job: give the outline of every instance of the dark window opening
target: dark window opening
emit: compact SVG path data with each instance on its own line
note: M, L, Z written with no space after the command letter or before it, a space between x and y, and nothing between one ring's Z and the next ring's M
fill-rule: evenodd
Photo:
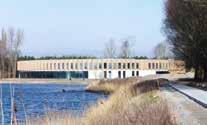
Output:
M107 63L104 63L104 69L107 69Z
M133 70L132 72L132 76L134 76L135 75Z
M157 71L156 74L169 74L169 71Z
M121 71L118 71L118 78L121 78Z
M127 68L126 67L126 64L124 62L123 64L123 69Z
M121 63L118 63L118 69L121 69Z
M137 63L136 66L137 69L139 69L139 63Z
M130 63L128 63L128 69L130 69Z
M123 71L123 78L126 78L126 73L127 72Z
M73 69L73 63L71 63L71 69Z
M139 76L139 71L136 71L136 76Z
M148 63L148 68L151 69L151 63Z
M102 63L99 63L99 69L102 69Z

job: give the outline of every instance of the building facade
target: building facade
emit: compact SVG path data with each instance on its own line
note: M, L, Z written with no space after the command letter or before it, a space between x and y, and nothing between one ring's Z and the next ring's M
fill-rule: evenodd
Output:
M181 61L171 60L165 60L147 59L143 60L131 59L59 59L55 60L38 60L22 61L18 61L17 64L17 73L19 78L57 78L70 79L74 78L93 79L102 79L107 78L105 79L120 78L124 78L136 76L142 76L158 74L165 73L184 72L184 63Z

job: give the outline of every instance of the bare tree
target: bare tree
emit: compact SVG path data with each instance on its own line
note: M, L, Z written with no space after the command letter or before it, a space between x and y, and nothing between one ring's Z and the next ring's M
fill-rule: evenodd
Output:
M12 74L14 66L14 60L15 62L14 57L14 51L15 37L15 32L14 27L13 29L12 27L8 29L8 43L9 47L8 45L9 53L8 51L9 56L8 61L9 59L8 70L8 76L9 78L12 77Z
M13 72L12 73L13 77L16 77L17 61L17 57L19 56L20 52L20 48L23 42L24 38L24 32L22 30L18 29L16 33L16 36L13 47L14 48L13 61L13 68L12 66Z
M110 39L110 41L106 43L105 44L104 53L104 57L107 58L116 58L117 57L116 53L117 55L117 51L115 41L112 39Z
M10 28L7 33L6 33L3 28L1 32L0 47L0 78L9 77L15 77L16 75L16 66L17 58L20 52L20 48L23 41L24 35L23 31L19 29L17 30L13 29L15 28Z
M160 42L162 43L157 44L154 49L154 52L155 58L160 59L165 59L173 57L172 56L171 52L170 51L169 45L165 42Z
M6 53L7 49L7 38L6 33L3 28L1 32L0 48L0 78L4 78L5 72L5 65L6 61L5 63L6 59L6 57L7 51Z
M131 52L131 48L129 40L124 40L122 43L120 50L120 56L121 58L125 58L125 59L130 57Z

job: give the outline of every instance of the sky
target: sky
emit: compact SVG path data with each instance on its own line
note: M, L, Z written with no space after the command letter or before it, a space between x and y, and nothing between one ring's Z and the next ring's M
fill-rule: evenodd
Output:
M162 32L163 21L164 17L163 0L31 0L0 0L0 28L6 28L11 27L24 29L25 38L22 47L22 55L39 56L50 56L54 55L58 56L63 55L83 55L102 56L105 43L112 39L116 42L117 46L120 45L123 39L132 39L133 55L142 56L152 56L154 46L160 42L164 41L165 37Z

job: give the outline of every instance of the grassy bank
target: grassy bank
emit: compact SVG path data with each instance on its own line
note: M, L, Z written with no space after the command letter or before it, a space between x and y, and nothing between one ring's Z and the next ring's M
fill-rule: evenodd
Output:
M98 104L92 106L85 112L81 118L72 116L65 113L49 113L43 118L34 119L27 124L32 125L43 125L41 124L48 125L176 125L177 123L170 110L165 100L162 96L159 91L159 85L167 81L163 79L149 80L138 82L133 78L130 84L125 84L129 79L121 81L117 80L111 80L109 85L109 81L101 81L100 86L101 84L101 90L97 87L96 91L100 90L103 91L103 85L107 83L107 91L111 92L113 92L107 100L99 100ZM116 85L122 81L124 85L121 84L120 86ZM114 87L118 87L117 91ZM110 91L108 90L108 86L110 88ZM110 87L110 83L113 87Z
M118 90L119 90L120 87L126 87L134 84L138 82L139 80L140 82L140 78L136 77L131 77L133 78L120 79L104 80L98 80L93 82L87 86L86 91L93 92L98 93L96 92L101 92L106 94L110 94Z

